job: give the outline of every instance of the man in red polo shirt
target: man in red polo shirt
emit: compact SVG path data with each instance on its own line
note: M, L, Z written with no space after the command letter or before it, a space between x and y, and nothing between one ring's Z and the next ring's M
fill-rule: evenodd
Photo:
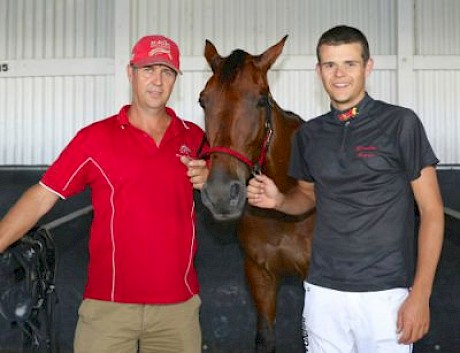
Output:
M10 210L0 223L0 253L27 232L60 198L65 199L90 187L94 213L90 235L88 277L75 336L75 353L184 352L201 353L201 335L198 317L200 302L198 295L199 287L193 262L196 251L195 222L193 188L200 189L208 175L205 161L196 159L204 133L199 127L178 117L172 109L166 107L180 69L178 47L171 39L158 35L142 37L135 45L127 72L132 88L132 104L121 108L118 114L92 124L80 130L46 172L40 182L29 189Z

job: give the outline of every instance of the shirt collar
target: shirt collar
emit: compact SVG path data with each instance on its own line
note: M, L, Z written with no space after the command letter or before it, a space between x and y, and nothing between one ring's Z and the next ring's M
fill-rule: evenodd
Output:
M362 114L365 107L373 99L366 93L364 97L357 105L345 110L338 110L331 106L331 111L332 115L335 119L339 121L344 122L351 120L357 117L361 114Z
M128 112L131 105L124 105L120 110L117 116L117 120L120 127L125 127L123 126L129 125Z
M131 105L124 105L120 110L117 117L118 123L121 127L128 125L130 125L128 114ZM172 118L171 123L171 127L179 125L177 122L178 118L174 110L168 107L166 107L166 111L168 115Z

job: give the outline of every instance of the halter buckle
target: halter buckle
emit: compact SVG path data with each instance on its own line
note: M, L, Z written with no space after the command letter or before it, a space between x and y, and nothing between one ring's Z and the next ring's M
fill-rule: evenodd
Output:
M259 164L258 162L254 164L251 170L251 174L255 177L255 176L263 174L262 173L262 168L260 164L260 162Z

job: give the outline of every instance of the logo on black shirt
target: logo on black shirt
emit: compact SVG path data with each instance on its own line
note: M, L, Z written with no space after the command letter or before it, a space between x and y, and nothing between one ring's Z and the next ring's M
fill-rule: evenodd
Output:
M376 156L377 154L376 155L377 150L378 150L376 146L367 146L359 145L354 148L356 153L356 156L359 158L371 158Z

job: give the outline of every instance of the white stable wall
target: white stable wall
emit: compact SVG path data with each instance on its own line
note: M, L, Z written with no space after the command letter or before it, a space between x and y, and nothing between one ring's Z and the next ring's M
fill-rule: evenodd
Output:
M316 41L325 30L337 24L347 24L358 27L367 35L376 66L368 81L368 92L375 98L410 107L418 113L424 123L429 137L443 165L460 165L459 123L455 111L460 91L460 1L454 0L206 0L0 0L0 165L46 165L52 162L59 152L80 127L117 112L120 106L129 102L129 86L126 73L130 47L140 36L153 33L162 33L176 40L181 47L183 76L178 79L171 104L181 116L202 125L202 112L197 103L198 96L210 73L202 54L206 38L211 40L223 56L238 47L256 55L278 41L285 35L289 35L284 51L269 76L273 96L283 108L294 111L307 120L327 110L328 102L314 71Z

